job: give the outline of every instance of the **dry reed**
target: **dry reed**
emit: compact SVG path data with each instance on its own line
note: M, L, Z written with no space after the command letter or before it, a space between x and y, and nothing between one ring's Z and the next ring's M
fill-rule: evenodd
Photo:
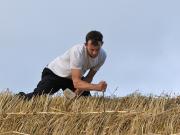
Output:
M165 135L176 134L180 133L180 97L173 98L169 96L159 96L159 97L150 95L148 96L143 96L138 93L134 93L125 97L96 97L80 98L72 100L66 100L61 96L57 96L53 97L46 95L35 97L29 101L23 100L16 96L11 93L6 92L2 92L0 95L0 135L72 135L127 135Z

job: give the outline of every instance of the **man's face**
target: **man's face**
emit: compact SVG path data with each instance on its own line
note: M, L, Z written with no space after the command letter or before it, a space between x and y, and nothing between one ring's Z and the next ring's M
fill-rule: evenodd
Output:
M92 42L93 41L89 40L86 45L86 48L89 56L93 58L97 57L99 53L100 49L102 45L95 46Z

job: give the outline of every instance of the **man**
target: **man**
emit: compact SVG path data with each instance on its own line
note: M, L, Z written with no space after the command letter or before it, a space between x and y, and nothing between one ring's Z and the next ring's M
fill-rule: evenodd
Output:
M52 95L60 89L64 91L67 87L68 88L77 95L82 96L91 96L90 91L102 91L106 90L108 84L104 81L100 81L97 85L92 83L93 78L96 73L104 63L106 58L106 53L103 48L102 50L103 40L103 35L98 31L90 31L86 36L86 42L83 44L79 44L75 45L69 49L63 54L62 55L57 57L44 68L42 74L41 79L37 86L34 90L33 92L25 94L24 92L20 92L18 95L25 97L25 99L31 99L32 97L37 95L48 94ZM86 77L83 76L88 69L89 71Z

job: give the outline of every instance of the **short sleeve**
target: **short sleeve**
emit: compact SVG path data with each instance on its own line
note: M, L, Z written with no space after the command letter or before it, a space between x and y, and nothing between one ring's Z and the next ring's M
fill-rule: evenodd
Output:
M76 48L72 48L70 52L70 68L73 69L82 69L83 59L82 51L80 49Z

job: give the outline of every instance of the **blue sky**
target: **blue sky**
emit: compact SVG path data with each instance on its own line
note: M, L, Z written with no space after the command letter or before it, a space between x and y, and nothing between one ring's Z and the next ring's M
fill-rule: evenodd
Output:
M108 84L108 88L106 94L109 95L118 87L118 89L115 94L122 96L129 94L137 90L146 94L150 93L157 94L164 92L173 92L178 93L180 89L180 40L180 1L176 0L152 0L148 1L142 0L113 0L109 1L99 0L80 0L72 1L68 0L64 1L58 0L6 0L0 2L0 89L1 90L8 88L15 93L20 91L29 92L33 91L41 77L41 73L45 65L55 58L56 56L60 55L73 45L79 43L84 43L86 33L92 30L98 30L103 33L105 42L103 47L106 51L108 56L104 65L94 78L94 84L104 79Z

